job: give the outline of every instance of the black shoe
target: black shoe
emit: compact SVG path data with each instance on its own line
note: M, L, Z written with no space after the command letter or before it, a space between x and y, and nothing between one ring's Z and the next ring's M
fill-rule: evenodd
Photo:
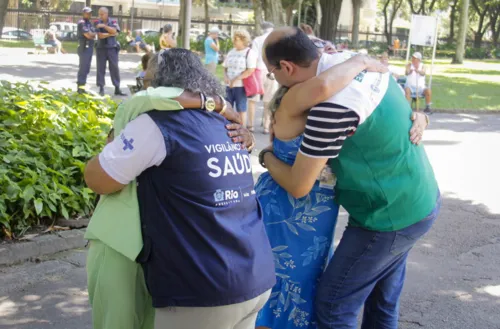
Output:
M424 111L425 114L430 115L433 113L430 108L431 107L427 106Z
M104 88L105 87L100 86L99 89L99 94L100 96L104 96L105 95Z
M86 90L84 88L80 87L78 87L78 91L77 89L78 94L87 94Z
M120 88L115 88L115 95L118 96L127 96L127 94L123 93Z

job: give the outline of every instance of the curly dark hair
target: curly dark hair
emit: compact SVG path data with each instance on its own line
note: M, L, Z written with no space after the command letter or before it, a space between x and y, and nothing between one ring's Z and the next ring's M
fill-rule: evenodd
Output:
M208 72L197 55L188 50L180 48L173 48L159 52L158 59L158 69L155 74L154 83L154 87L177 87L192 92L202 92L209 95L214 96L218 94L222 94L222 89L220 81L213 75Z

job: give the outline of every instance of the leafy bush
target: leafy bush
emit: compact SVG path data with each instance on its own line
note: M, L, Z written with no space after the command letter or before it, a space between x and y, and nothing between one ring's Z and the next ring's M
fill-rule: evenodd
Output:
M122 50L127 50L129 48L128 44L126 40L126 36L127 36L125 32L121 32L117 35L116 39L118 43L119 43Z
M225 40L219 39L219 43L220 51L221 53L226 54L233 48L233 44L231 39L229 38ZM204 45L205 39L198 41L191 40L190 45L190 50L194 52L202 53L206 52L205 51Z
M456 51L454 50L436 50L436 58L453 58L455 55ZM431 53L430 58L432 58L432 54Z
M144 37L143 38L144 42L149 45L154 44L157 51L160 49L160 41L158 36L149 35Z
M204 40L197 41L191 40L190 45L190 50L194 52L203 53L205 52L204 45Z
M219 41L220 51L225 54L227 54L232 48L233 50L233 43L231 38L227 38L229 39L223 40L219 39Z
M467 47L465 53L465 57L471 59L484 59L489 57L488 55L490 54L489 50L485 48L477 48Z
M95 196L84 184L83 174L85 163L102 148L109 130L116 103L108 98L102 99L86 95L80 95L70 91L57 91L46 89L42 83L36 90L31 85L19 83L13 84L6 81L0 81L0 227L4 234L17 233L22 232L42 219L70 218L74 216L89 214L93 208Z

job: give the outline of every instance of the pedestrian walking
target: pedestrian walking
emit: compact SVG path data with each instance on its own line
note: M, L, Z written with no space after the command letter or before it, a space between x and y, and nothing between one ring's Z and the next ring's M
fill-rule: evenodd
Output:
M219 32L219 28L215 27L210 29L209 34L205 40L204 44L205 52L205 65L207 69L210 73L215 74L219 58L220 45L218 40Z
M116 39L117 35L120 31L117 21L109 18L109 13L107 8L103 7L99 9L99 19L95 27L98 37L96 52L97 64L97 85L99 88L99 93L102 97L104 94L106 63L109 62L109 69L112 82L115 87L115 95L122 96L126 95L120 90L120 78L118 62L118 56L120 47Z
M92 8L86 7L82 11L82 19L78 22L77 26L78 48L77 52L79 57L79 68L77 78L78 93L84 93L85 91L84 87L85 87L88 75L90 71L91 62L93 54L95 34L95 30L90 20L92 13Z

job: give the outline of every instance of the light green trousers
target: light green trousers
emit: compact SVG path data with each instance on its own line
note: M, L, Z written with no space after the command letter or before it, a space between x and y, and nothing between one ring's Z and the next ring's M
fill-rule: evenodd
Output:
M142 268L138 263L132 261L108 246L97 240L91 240L88 252L87 263L88 290L90 303L92 308L93 329L154 329L155 311L152 305L151 297L147 290Z

